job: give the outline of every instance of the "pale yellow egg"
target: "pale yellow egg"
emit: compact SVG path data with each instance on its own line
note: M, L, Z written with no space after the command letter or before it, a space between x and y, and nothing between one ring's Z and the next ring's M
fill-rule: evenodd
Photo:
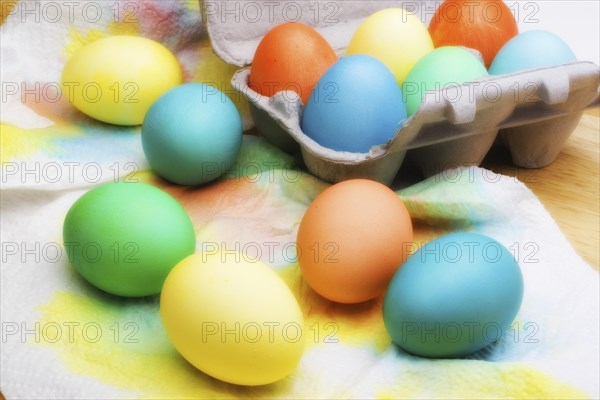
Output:
M305 332L302 312L293 294L281 278L268 266L241 254L223 253L212 254L200 253L188 257L175 266L166 279L161 293L160 311L164 326L172 343L182 356L198 369L213 377L226 382L243 385L261 385L274 382L285 377L295 369L303 353Z
M419 59L433 49L433 42L425 25L416 15L402 8L387 8L379 11L371 15L362 23L354 34L347 49L346 55L359 54L364 54L372 56L383 62L395 75L398 84L402 84L409 71Z
M75 53L65 64L62 75L62 92L76 108L91 117L104 122L120 125L137 125L141 124L148 109L157 98L168 90L182 83L182 71L177 59L168 49L156 42L146 38L131 36L112 36L92 42Z

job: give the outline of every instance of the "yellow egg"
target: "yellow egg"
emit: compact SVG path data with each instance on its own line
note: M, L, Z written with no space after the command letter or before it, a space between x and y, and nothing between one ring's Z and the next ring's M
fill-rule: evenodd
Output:
M304 348L304 327L303 316L295 297L285 283L268 266L237 253L200 253L188 257L175 266L166 279L161 293L160 311L164 326L171 341L180 354L198 369L215 378L231 383L243 385L261 385L274 382L286 376L296 368Z
M359 27L352 38L347 50L346 55L359 54L370 55L382 61L395 75L397 82L401 85L411 68L420 58L433 49L433 42L427 29L417 16L402 8L389 8L378 11L367 18Z
M92 42L78 51L67 61L62 74L62 88L69 101L79 110L91 117L104 122L120 125L138 125L142 123L147 110L158 97L171 88L182 83L182 71L177 59L169 50L160 44L146 38L131 36L112 36Z

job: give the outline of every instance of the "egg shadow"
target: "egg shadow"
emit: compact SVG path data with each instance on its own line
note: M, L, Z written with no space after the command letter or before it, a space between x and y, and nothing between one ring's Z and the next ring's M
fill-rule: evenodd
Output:
M209 375L198 369L173 349L176 354L178 367L182 374L186 374L189 379L197 384L199 391L205 392L207 389L222 395L227 395L231 398L248 398L257 399L270 397L276 398L278 393L287 393L292 386L293 376L289 376L275 382L269 384L250 386L234 384L220 380Z
M405 157L400 168L390 186L392 190L396 191L404 189L422 181L426 178L425 177L421 170L409 157Z
M501 352L504 346L502 344L502 337L474 352L467 354L453 357L449 356L437 357L428 357L412 353L406 350L392 341L392 345L396 354L402 357L407 357L431 361L469 361L467 360L493 362L494 356Z
M142 124L128 125L120 125L107 122L96 119L84 113L71 105L64 107L59 115L64 118L65 116L68 118L68 122L76 125L82 127L89 136L102 135L104 136L109 135L121 135L125 134L130 135L139 135L141 130Z
M83 289L84 295L91 297L105 305L114 307L121 306L125 303L129 303L133 304L140 303L159 303L160 293L152 295L135 297L121 296L110 293L98 288L92 284L83 277L78 272L72 263L68 262L68 267L70 281L74 283L79 288Z
M331 320L340 319L346 319L359 321L360 317L370 316L373 311L377 309L381 310L383 302L383 294L372 299L358 303L339 303L328 299L317 292L301 277L299 297L299 301L305 317L317 315L333 318Z

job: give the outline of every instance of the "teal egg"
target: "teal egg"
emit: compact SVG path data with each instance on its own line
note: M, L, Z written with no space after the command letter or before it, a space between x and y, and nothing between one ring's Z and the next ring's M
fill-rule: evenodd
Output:
M555 66L571 62L576 61L576 56L567 44L559 37L553 33L541 30L533 30L524 32L514 37L505 44L496 55L489 69L490 74L495 75L506 74L523 70Z
M503 333L507 333L520 307L523 296L523 279L519 266L510 252L498 242L486 236L472 233L454 233L443 236L424 245L399 268L390 283L384 299L383 314L385 326L394 343L409 353L424 357L443 358L463 356L483 348L501 337Z
M118 296L137 297L152 295L160 293L163 283L171 269L184 258L194 253L196 243L194 227L189 217L181 205L167 193L153 186L142 183L109 183L97 187L87 192L74 203L66 215L63 227L63 241L70 262L79 274L93 285L102 290Z
M241 118L234 104L224 93L207 84L188 83L172 89L160 97L150 108L145 117L142 128L142 143L144 152L151 167L161 177L181 185L197 185L206 183L216 179L222 175L234 164L241 147L243 131Z

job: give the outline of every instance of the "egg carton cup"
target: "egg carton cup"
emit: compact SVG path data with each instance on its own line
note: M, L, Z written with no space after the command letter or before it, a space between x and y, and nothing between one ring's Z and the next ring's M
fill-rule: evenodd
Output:
M294 91L281 91L270 97L261 96L248 86L250 66L239 70L232 79L232 86L247 98L257 130L270 142L289 153L300 152L307 169L316 176L328 182L336 182L356 178L370 178L390 186L406 158L411 160L426 176L462 165L479 165L498 137L503 141L510 151L514 164L519 167L540 168L552 163L577 125L585 109L600 104L600 68L592 62L579 61L559 66L532 70L499 76L490 76L468 83L426 93L422 105L414 115L407 119L389 142L372 148L368 153L355 153L335 151L319 145L302 131L301 124L304 105ZM249 24L239 20L231 22L220 10L207 12L205 18L214 51L225 61L242 67L251 63L254 52L264 34L284 20L270 19ZM301 21L311 25L325 37L339 55L343 53L355 30L366 17L379 9L404 6L404 2L392 1L377 1L367 2L346 0L335 2L339 7L338 22L317 24L309 18ZM293 2L303 7L312 2Z

